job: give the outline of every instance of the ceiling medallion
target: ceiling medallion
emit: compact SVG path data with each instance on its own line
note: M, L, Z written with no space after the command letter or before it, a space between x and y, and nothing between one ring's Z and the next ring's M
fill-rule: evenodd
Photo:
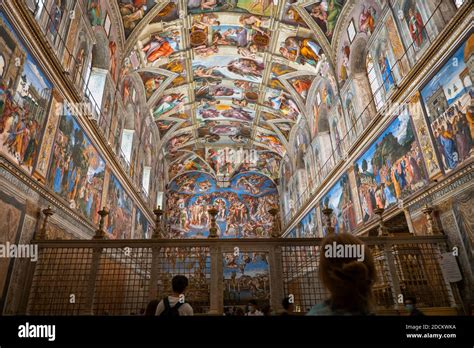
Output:
M253 42L259 47L267 47L269 43L269 36L261 33L256 33L253 37Z
M207 41L207 36L205 32L201 30L195 30L191 32L190 37L190 41L192 46L198 46L205 45Z
M250 91L245 93L245 98L250 101L256 101L258 98L258 94L256 92Z

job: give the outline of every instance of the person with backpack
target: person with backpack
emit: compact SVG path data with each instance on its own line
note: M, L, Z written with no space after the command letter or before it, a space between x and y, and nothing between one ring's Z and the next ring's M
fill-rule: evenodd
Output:
M168 317L183 316L193 316L194 314L193 310L190 304L185 302L184 298L184 294L188 286L188 280L186 276L180 275L175 275L172 280L172 288L173 294L162 299L158 305L156 311L156 316Z
M144 315L147 316L155 316L156 310L157 307L160 301L157 299L153 299L155 300L150 301L147 306L144 312Z

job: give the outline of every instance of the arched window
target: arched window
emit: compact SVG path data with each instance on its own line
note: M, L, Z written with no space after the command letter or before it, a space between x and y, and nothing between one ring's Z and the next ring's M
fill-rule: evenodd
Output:
M110 54L108 47L109 42L105 30L101 27L94 28L95 43L92 50L91 69L89 72L90 76L87 82L87 95L91 98L98 115L103 116L107 116L101 114L100 109L103 104L103 99L106 83L107 76L109 72Z
M374 97L375 107L376 105L377 111L378 110L382 107L383 103L383 97L380 83L377 77L377 75L374 64L374 61L370 53L367 56L366 66L371 90Z
M135 130L127 129L123 129L122 134L121 147L121 151L128 163L132 162L131 161L131 158L133 146L133 142Z
M92 67L92 71L90 72L90 76L89 80L87 84L86 95L90 98L94 108L97 115L101 114L100 108L102 104L102 100L104 92L106 80L107 75L108 71L103 69Z
M144 166L142 176L142 189L148 197L150 185L150 181L151 167L149 166Z

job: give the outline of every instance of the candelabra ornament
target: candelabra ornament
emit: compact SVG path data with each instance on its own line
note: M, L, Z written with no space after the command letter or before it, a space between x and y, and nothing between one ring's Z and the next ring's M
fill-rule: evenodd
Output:
M277 216L279 210L277 207L273 207L268 210L268 213L273 217L273 221L271 235L273 238L277 238L281 237L281 226L279 218Z
M389 234L388 228L383 220L383 216L384 210L383 208L377 208L375 209L374 210L374 215L375 213L378 217L379 226L378 227L378 236L388 236Z
M435 217L433 216L435 211L435 209L431 206L427 205L426 204L422 210L421 210L424 215L425 215L427 222L426 221L427 227L427 234L430 235L434 235L441 234L441 231Z
M153 232L152 239L157 239L162 238L163 234L162 228L161 225L161 218L163 214L163 211L159 205L157 208L153 210L153 212L155 215L156 216L154 233Z
M43 240L47 238L47 231L48 221L49 217L53 215L54 213L54 211L52 210L50 205L48 205L48 207L42 210L42 213L45 215L42 226L37 234L36 233L35 239L38 240Z
M216 207L212 206L212 207L208 209L208 212L211 217L211 226L209 230L209 237L207 238L218 238L217 230L216 217L218 211Z
M335 230L333 226L332 225L331 218L333 211L333 209L332 209L327 206L322 210L322 212L325 218L325 222L326 230L327 235L336 233L335 232Z
M100 216L99 227L96 231L94 236L93 239L105 239L106 237L106 233L104 229L103 230L104 226L105 218L109 213L105 207L103 207L102 210L98 211L98 213Z

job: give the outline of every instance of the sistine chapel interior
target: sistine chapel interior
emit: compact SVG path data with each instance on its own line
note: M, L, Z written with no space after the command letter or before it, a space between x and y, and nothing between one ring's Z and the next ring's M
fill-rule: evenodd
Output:
M380 315L408 315L404 304L409 297L425 315L461 316L473 313L474 283L473 263L474 243L474 59L473 2L457 0L19 0L0 2L0 316L50 315L144 316L151 301L176 292L175 275L186 276L186 300L195 315L273 314L287 309L282 299L290 299L292 315L307 315L335 292L324 276L326 239L363 244L376 276L370 280L371 312Z

